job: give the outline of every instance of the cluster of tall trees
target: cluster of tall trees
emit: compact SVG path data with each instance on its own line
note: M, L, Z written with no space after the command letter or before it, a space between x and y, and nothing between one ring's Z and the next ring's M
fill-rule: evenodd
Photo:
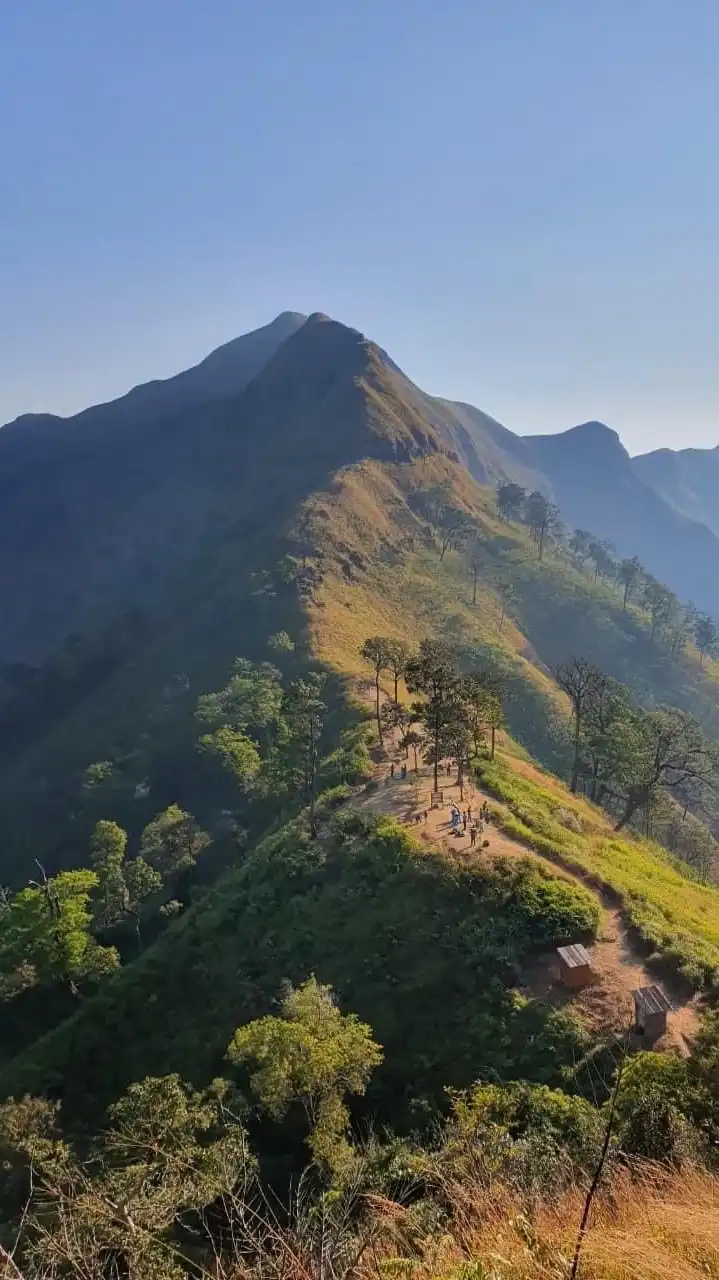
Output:
M308 806L311 826L314 832L320 746L327 708L322 698L324 676L312 671L284 685L281 671L271 663L254 664L245 658L237 658L228 684L218 692L200 697L196 717L210 730L199 739L199 751L216 762L231 776L242 791L258 798L270 798L279 803L296 800ZM279 643L279 650L286 649L285 640Z
M95 983L120 965L119 948L107 942L116 927L130 921L140 949L142 945L141 926L142 912L149 900L155 898L158 911L167 916L182 908L179 901L168 896L180 872L191 867L210 843L210 836L199 827L192 815L173 804L159 814L143 829L135 856L127 858L128 833L113 820L101 820L96 824L91 840L89 868L63 871L49 877L40 866L38 877L15 893L3 890L0 902L0 1000L10 1000L32 987L66 986L77 996L86 982Z
M130 927L141 950L143 917L171 916L182 909L183 874L189 871L211 844L211 836L201 828L192 814L173 803L145 826L130 857L128 832L114 820L100 819L91 834L88 868L62 871L48 876L40 866L37 877L17 891L0 890L0 1000L9 1000L33 986L67 986L77 995L84 984L97 981L120 965L120 953L113 941ZM323 677L314 671L286 684L276 666L237 658L229 681L221 690L199 697L196 716L204 730L197 743L199 754L230 777L243 794L273 801L275 805L298 803L309 806L310 825L315 832L318 764L326 707L321 697ZM85 786L92 790L112 780L112 764L103 760L87 768ZM275 647L286 651L288 638L280 637Z
M646 570L637 557L620 558L611 543L583 529L567 530L562 524L557 507L539 492L529 493L517 483L504 483L497 488L497 508L502 519L525 523L529 528L541 561L548 540L580 570L589 574L593 580L615 588L621 594L623 610L631 604L647 614L652 642L660 643L675 657L679 656L690 641L695 644L700 656L700 668L707 658L719 656L719 627L710 616L699 611L692 604L683 604L672 591Z
M461 672L456 652L450 645L431 639L422 640L416 652L402 642L388 637L374 636L364 642L360 653L374 670L376 724L379 738L383 745L387 730L399 731L399 744L407 754L413 751L415 771L418 766L418 752L433 768L435 790L438 785L438 770L441 759L451 759L457 766L458 784L462 786L470 758L488 744L490 755L494 755L496 732L503 724L503 688L499 680L482 671ZM382 699L382 681L383 674L389 674L393 682L393 698ZM404 680L407 693L420 695L412 700L400 701L399 680Z
M571 790L575 792L582 781L591 799L618 808L617 831L629 823L638 812L648 810L662 792L670 792L687 806L691 797L698 800L705 789L713 788L719 765L719 749L708 740L692 716L676 708L641 709L632 704L628 690L591 663L574 656L556 670L556 679L571 701L573 725L573 759L570 783Z
M278 1012L237 1028L226 1050L224 1076L205 1089L195 1090L175 1075L147 1078L132 1084L110 1109L105 1131L74 1146L59 1130L57 1105L38 1097L0 1104L0 1163L4 1173L0 1197L0 1274L8 1280L42 1280L61 1276L169 1280L189 1275L227 1277L247 1274L250 1259L267 1260L280 1239L277 1220L264 1202L257 1161L250 1148L246 1119L250 1107L276 1123L292 1111L291 1136L299 1130L311 1154L321 1190L344 1187L361 1164L349 1137L348 1097L363 1094L371 1074L384 1057L367 1024L339 1009L332 990L311 976L298 987L285 989ZM14 1233L5 1230L14 1217Z
M523 487L515 483L507 483L499 486L497 490L497 508L502 519L521 522L527 525L537 550L538 559L542 560L548 540L560 540L562 533L562 526L558 507L538 491L527 492Z

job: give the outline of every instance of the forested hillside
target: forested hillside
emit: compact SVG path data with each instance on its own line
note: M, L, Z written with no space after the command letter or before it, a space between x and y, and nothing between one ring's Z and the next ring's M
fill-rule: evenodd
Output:
M715 995L719 985L719 859L713 791L719 772L719 633L709 613L663 583L640 545L612 547L583 505L555 507L557 492L528 445L474 408L428 397L364 336L322 316L285 315L186 373L66 422L22 419L0 433L1 485L16 479L0 528L0 564L18 554L25 578L10 602L0 705L0 985L0 1275L22 1280L78 1275L150 1277L314 1274L328 1256L337 1276L404 1270L434 1277L567 1275L582 1205L572 1199L604 1168L595 1222L619 1201L631 1231L650 1205L697 1205L692 1247L713 1267L719 1255L709 1222L719 1124ZM660 982L669 994L668 1029L651 1042L632 1030L632 989ZM595 969L587 991L570 991L556 980L556 947L587 946ZM626 1277L600 1250L601 1230L587 1237L583 1276ZM689 1245L680 1228L658 1240L642 1227L667 1275ZM492 1216L505 1225L501 1251L486 1236ZM529 1212L523 1257L512 1221Z

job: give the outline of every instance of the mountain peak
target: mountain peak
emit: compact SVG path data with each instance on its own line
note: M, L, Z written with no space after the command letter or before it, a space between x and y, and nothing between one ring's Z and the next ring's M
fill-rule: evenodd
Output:
M600 421L591 420L558 433L523 437L531 448L537 450L563 453L601 461L605 464L610 462L623 463L629 460L629 455L616 431Z
M581 435L585 438L597 439L610 438L614 441L621 441L617 432L606 424L598 420L590 420L573 427L568 430L564 435Z

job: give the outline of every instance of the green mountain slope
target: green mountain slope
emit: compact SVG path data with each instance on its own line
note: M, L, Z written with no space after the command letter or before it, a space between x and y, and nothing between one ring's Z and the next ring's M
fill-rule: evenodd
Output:
M335 657L314 615L331 581L348 599L332 609L336 651L351 622L336 669L345 674L357 667L357 651L366 634L402 625L413 642L423 628L452 636L474 655L508 674L512 690L510 728L540 760L561 771L567 766L566 724L550 670L573 652L590 658L634 689L645 702L672 702L691 710L712 733L717 728L717 688L711 663L703 673L691 653L676 660L650 642L647 624L608 590L551 556L541 566L523 528L497 521L491 490L475 485L459 426L481 430L496 451L479 478L501 477L506 457L527 461L498 426L469 409L425 396L360 333L316 315L289 337L243 392L182 420L168 418L166 495L182 534L163 543L141 617L111 620L59 655L41 680L10 689L0 707L0 841L4 877L11 880L40 856L51 866L83 861L94 810L84 799L82 772L94 761L114 760L122 787L113 797L114 815L134 833L163 805L178 800L206 818L207 802L196 768L194 707L199 693L222 686L237 653L263 659L268 636L283 628L296 638L314 634L317 652L332 664ZM460 554L450 553L439 567L421 494L445 483L482 530L478 607L470 607L468 570ZM278 569L288 552L308 555L306 507L314 511L314 590L302 599ZM144 506L125 515L133 536L148 537ZM89 534L81 554L97 555ZM382 601L383 623L370 623ZM64 545L54 571L60 578Z

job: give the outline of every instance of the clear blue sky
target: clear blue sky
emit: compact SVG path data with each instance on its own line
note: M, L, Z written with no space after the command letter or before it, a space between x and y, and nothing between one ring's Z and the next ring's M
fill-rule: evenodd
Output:
M27 410L67 413L193 363L215 346L288 310L322 310L367 332L428 391L472 401L520 432L557 430L596 416L616 427L633 453L661 445L719 444L717 332L719 309L718 0L347 0L4 0L0 7L0 422Z

